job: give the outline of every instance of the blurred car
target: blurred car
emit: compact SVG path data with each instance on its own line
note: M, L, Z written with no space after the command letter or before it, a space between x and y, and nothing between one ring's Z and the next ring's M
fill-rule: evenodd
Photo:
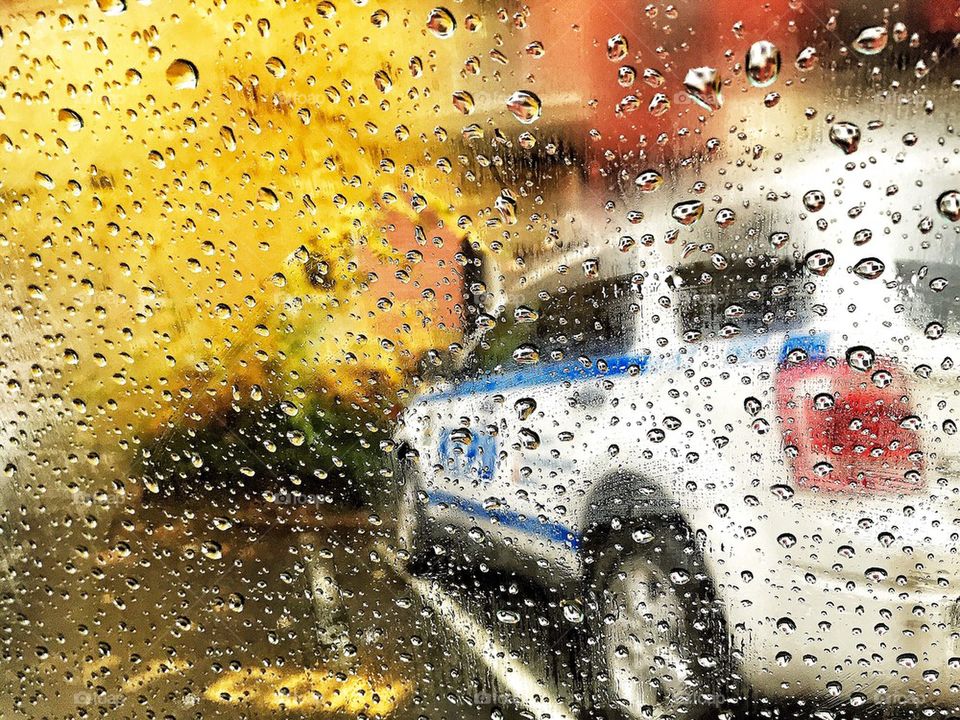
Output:
M781 160L742 162L736 154L648 181L664 184L645 201L642 233L602 221L581 223L593 234L531 272L482 321L475 347L464 349L461 375L431 383L403 414L397 434L405 472L397 541L412 568L429 566L431 556L471 568L495 566L533 578L582 606L589 636L581 662L591 670L599 701L634 718L723 704L726 684L741 680L766 697L952 707L960 690L960 558L957 553L960 383L953 365L958 353L956 219L948 173L925 174L930 165L957 162L927 131L922 149L905 148L901 138L917 117L864 127L861 149L848 155L837 147L837 129L825 122Z

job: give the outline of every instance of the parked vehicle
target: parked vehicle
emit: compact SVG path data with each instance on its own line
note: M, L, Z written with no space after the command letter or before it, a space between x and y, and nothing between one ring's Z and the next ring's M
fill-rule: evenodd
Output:
M744 163L736 153L669 175L653 201L644 198L642 233L618 219L597 218L589 236L568 238L565 253L512 289L465 360L460 377L433 382L406 411L397 434L405 466L398 541L410 561L438 555L461 565L493 564L528 575L585 604L592 641L583 645L604 701L633 718L720 702L731 672L764 696L953 708L960 688L960 557L957 552L960 471L957 293L960 271L954 221L942 205L956 141L937 146L929 131L924 149L903 147L908 120L864 133L864 145L851 163L822 133L798 142L784 159ZM924 168L942 166L929 182ZM724 228L725 210L738 221Z

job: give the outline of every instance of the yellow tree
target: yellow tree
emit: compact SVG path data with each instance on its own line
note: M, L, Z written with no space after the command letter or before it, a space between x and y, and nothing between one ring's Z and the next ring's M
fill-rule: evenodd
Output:
M450 94L464 52L432 7L415 2L387 8L352 2L180 0L160 4L99 0L97 5L20 2L4 20L0 161L3 165L2 250L8 284L4 302L11 317L7 357L24 359L10 370L23 397L54 394L80 427L153 433L184 414L198 421L225 402L271 393L295 406L318 387L343 396L367 396L370 376L395 385L418 352L456 337L456 321L436 308L446 300L436 286L456 272L455 262L419 276L417 266L436 264L437 246L457 240L453 162L443 153ZM405 282L424 285L400 300L394 289ZM418 250L397 246L400 237L419 239Z

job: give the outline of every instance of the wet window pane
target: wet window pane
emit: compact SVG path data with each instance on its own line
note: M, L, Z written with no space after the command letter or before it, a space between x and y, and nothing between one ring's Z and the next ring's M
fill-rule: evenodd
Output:
M0 718L332 718L588 720L951 718L960 714L960 452L958 143L960 11L954 1L779 0L395 3L354 0L10 0L0 7L0 469Z

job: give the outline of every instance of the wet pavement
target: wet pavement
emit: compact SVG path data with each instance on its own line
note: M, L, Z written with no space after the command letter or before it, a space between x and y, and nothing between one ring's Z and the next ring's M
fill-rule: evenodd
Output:
M7 516L5 558L9 568L3 589L0 717L61 718L191 718L332 717L461 719L563 718L597 716L580 705L587 666L573 657L585 651L580 617L559 598L494 572L461 571L435 567L415 576L406 572L392 551L388 513L285 507L249 501L224 514L213 501L180 501L156 505L98 503L96 497L71 505L20 506L19 518ZM738 691L742 704L718 709L717 718L812 717L811 706L768 706ZM831 707L831 718L844 716L841 708Z
M508 717L529 713L515 692L550 697L539 710L559 715L564 705L533 677L563 672L546 666L566 658L569 642L546 640L556 627L549 603L537 603L511 581L456 579L442 584L404 574L389 549L390 527L375 514L361 511L310 523L310 512L255 508L224 516L199 504L104 508L34 516L10 548L11 578L3 592L3 684L7 691L0 700L1 717L287 717L329 715L451 718L490 717L496 707Z

